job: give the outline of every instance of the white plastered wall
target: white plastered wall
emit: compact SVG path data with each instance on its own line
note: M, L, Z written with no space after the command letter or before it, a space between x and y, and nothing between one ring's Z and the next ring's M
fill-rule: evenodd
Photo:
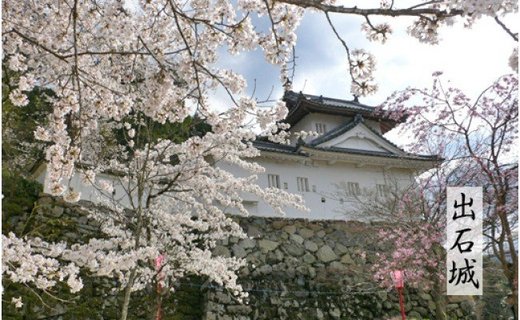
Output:
M405 169L386 169L382 167L370 166L358 167L354 164L339 162L331 165L323 161L307 164L295 161L279 161L267 158L261 158L256 161L266 169L265 173L258 174L258 186L268 188L268 174L276 174L280 176L280 186L284 190L284 184L288 184L285 191L302 195L310 212L303 212L290 207L285 209L286 217L291 218L350 220L366 220L352 213L356 210L355 199L346 195L338 185L348 182L357 182L363 192L374 193L377 184L388 185L392 187L396 184L401 188L409 186L413 178L412 171ZM251 195L244 194L245 205L253 215L270 217L279 216L267 204ZM309 192L298 192L297 187L297 177L307 177L309 184ZM239 176L247 175L244 171L227 165L219 164L220 167Z

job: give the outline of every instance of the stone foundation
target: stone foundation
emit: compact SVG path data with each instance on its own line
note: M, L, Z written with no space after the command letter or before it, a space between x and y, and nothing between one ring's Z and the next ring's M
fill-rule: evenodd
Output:
M377 226L356 222L328 221L311 221L296 219L250 217L244 218L234 217L248 234L248 239L231 238L221 242L215 249L217 255L245 258L248 263L239 273L239 281L250 295L247 303L240 303L220 288L206 287L201 281L200 286L181 288L176 292L182 299L170 298L164 307L183 311L170 319L194 320L202 318L207 320L288 319L400 319L398 297L394 289L388 290L381 288L373 281L371 267L375 259L375 253L386 250L376 240ZM57 225L51 224L57 230L56 239L74 242L82 242L98 233L98 227L86 217L78 205L67 204L44 195L38 203L37 214L34 223L58 221ZM431 293L405 288L405 296L407 319L434 319L437 307ZM473 300L463 297L447 301L445 311L449 319L475 319ZM116 296L106 299L117 307ZM195 298L197 306L188 298L191 294ZM81 205L93 205L82 201Z
M249 217L237 219L250 238L246 239L231 238L215 248L215 252L224 256L234 256L247 259L248 263L240 272L240 282L249 294L249 302L241 305L224 292L214 289L208 291L204 319L210 320L281 319L392 319L400 315L398 297L395 289L387 290L378 286L372 278L371 266L375 258L375 253L384 249L376 240L377 226L356 222L330 221L310 221L298 219L268 218ZM405 288L406 313L409 319L434 319L437 307L431 293ZM474 307L471 299L464 298L447 302L446 310L449 319L475 319L473 312Z

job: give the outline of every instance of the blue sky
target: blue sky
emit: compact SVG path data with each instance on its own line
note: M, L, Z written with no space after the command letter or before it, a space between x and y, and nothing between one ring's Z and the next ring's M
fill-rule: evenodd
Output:
M361 19L338 15L332 15L332 19L341 35L349 44L352 49L365 48L375 55L377 62L375 74L380 90L373 96L361 98L361 102L371 105L378 105L395 90L402 90L408 86L427 87L431 85L431 74L435 71L443 71L446 79L467 92L470 96L474 96L501 75L512 72L508 65L508 59L515 44L507 34L491 19L486 18L478 21L471 29L465 29L460 23L453 27L444 27L441 31L441 42L437 45L422 44L417 40L407 35L406 30L411 20L407 19L387 19L392 25L394 33L385 45L369 42L360 30ZM298 30L298 40L296 50L297 66L292 90L345 99L352 99L344 49L335 37L325 19L324 14L307 12ZM223 58L220 62L225 66L233 69L244 75L248 81L248 90L251 94L256 79L256 97L264 100L274 88L272 99L280 97L283 93L277 68L265 62L260 51ZM516 24L512 30L517 30Z

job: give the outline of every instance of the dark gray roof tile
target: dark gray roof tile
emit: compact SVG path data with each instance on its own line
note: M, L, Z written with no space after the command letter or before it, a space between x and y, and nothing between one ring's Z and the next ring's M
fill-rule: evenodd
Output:
M298 155L304 155L298 151L298 147L293 146L289 145L280 144L267 141L266 141L257 140L253 142L254 147L262 151L267 151L284 153Z
M434 155L418 155L412 154L400 155L392 153L386 152L375 151L346 148L328 147L324 148L318 147L311 147L311 149L322 151L334 152L343 153L364 155L384 157L414 160L434 161L443 160L438 157Z

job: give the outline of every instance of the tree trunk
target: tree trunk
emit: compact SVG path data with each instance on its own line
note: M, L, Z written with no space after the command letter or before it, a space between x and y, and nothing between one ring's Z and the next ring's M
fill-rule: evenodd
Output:
M446 299L445 280L442 276L442 271L439 275L439 269L428 269L429 274L430 274L429 278L432 284L432 297L435 304L435 319L440 320L447 320L446 307ZM439 244L435 244L432 248L438 261L444 261L445 256L446 252L444 248Z
M128 311L131 294L131 289L135 280L136 269L134 267L131 272L127 286L125 288L124 299L122 308L121 313L121 320L127 320L128 315Z
M143 226L143 218L142 214L143 206L142 208L143 196L143 184L139 178L138 181L138 203L136 210L136 214L138 222L135 233L135 243L134 248L138 249L140 245L140 238ZM123 303L121 316L121 320L127 320L128 315L128 311L131 294L131 290L136 277L137 265L131 271L129 279L126 287L125 288L124 300Z
M153 320L162 320L163 313L162 306L162 296L159 294L157 298Z
M433 297L436 308L436 310L435 319L440 320L445 320L447 319L446 310L446 297L443 293L442 286L440 282L438 277L434 282L433 287Z
M518 290L516 285L514 283L512 286L512 294L510 298L512 300L512 304L511 308L513 313L513 319L516 320L518 319Z
M518 319L518 258L513 233L510 225L508 213L503 208L507 208L506 193L502 192L498 198L497 203L498 209L496 214L499 218L501 222L502 234L505 235L505 239L501 238L499 262L502 264L503 271L508 280L512 294L510 296L508 300L510 302L513 313L513 319ZM503 244L507 244L507 251L506 251ZM509 258L507 255L509 252ZM511 259L511 262L508 260Z

